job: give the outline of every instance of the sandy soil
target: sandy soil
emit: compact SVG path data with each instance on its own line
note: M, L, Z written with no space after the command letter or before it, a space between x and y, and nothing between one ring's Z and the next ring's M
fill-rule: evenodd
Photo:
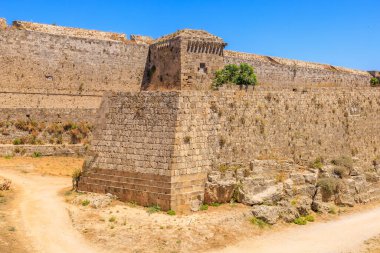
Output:
M360 253L380 253L380 234L366 241L365 242L362 246Z
M370 210L345 216L343 216L338 220L325 223L317 223L295 229L286 229L261 238L248 240L227 248L222 251L219 250L214 252L236 253L251 252L259 253L270 252L295 253L314 253L327 252L332 253L355 252L359 252L364 241L376 235L380 232L380 208Z
M73 252L94 253L99 251L91 245L83 238L81 234L72 227L70 219L65 204L62 199L57 193L61 189L71 184L70 178L44 176L21 173L13 170L2 169L0 171L1 176L12 180L13 183L21 189L17 198L17 210L24 234L23 238L29 242L33 252L48 252L54 253Z
M105 197L94 194L74 194L68 191L72 180L68 177L42 176L32 171L42 171L36 167L32 170L24 171L31 165L2 166L0 161L0 176L11 179L18 190L11 192L13 200L7 203L7 214L13 213L0 223L3 227L16 226L16 231L9 231L8 237L0 233L0 252L95 252L233 252L330 252L356 252L375 253L380 240L374 237L380 233L380 208L356 208L351 210L360 210L360 212L340 216L331 221L326 221L332 217L317 217L317 223L304 226L281 224L263 230L249 222L249 208L242 205L223 205L189 215L171 216L163 212L148 214L149 209L114 201L108 206L96 209L92 207L92 202ZM66 168L66 172L58 171L51 166L47 168L51 174L69 173L72 168ZM0 204L0 215L3 208ZM69 204L72 200L76 204ZM367 240L363 247L359 247ZM85 199L87 204L83 205ZM10 239L14 240L13 245ZM4 246L8 242L8 247Z
M18 169L24 173L35 172L44 175L69 176L71 177L73 171L81 168L84 160L83 158L63 157L41 157L37 158L27 157L16 157L8 158L0 157L0 167L5 168Z
M148 214L149 209L117 202L108 207L95 209L90 206L82 206L79 200L79 205L70 207L70 211L74 226L85 234L86 238L98 245L102 245L111 252L203 252L209 249L223 247L227 245L236 243L248 235L253 236L261 234L263 231L249 222L249 208L242 205L225 205L218 207L211 207L206 211L202 211L189 215L171 216L163 212ZM96 197L87 195L81 195L79 199L92 201Z
M31 252L30 246L28 249L28 244L26 240L22 239L25 232L21 230L21 225L18 221L18 212L16 206L15 198L17 198L19 194L18 191L14 185L11 185L11 189L6 191L0 191L0 252L5 253L18 253ZM3 178L0 176L0 182L3 182Z

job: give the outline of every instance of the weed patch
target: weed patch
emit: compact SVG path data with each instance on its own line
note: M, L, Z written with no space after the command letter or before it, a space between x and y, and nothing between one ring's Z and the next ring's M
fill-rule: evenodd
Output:
M267 227L270 226L270 225L261 219L254 217L253 216L250 220L251 224L255 225L262 229Z

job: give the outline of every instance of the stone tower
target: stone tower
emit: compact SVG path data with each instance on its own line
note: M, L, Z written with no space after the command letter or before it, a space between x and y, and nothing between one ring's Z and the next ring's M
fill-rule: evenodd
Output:
M148 89L189 90L209 90L212 83L212 79L216 70L223 68L224 64L223 52L226 45L222 39L205 31L199 30L193 30L185 29L169 35L164 36L158 39L150 46L146 74L146 82L143 89Z

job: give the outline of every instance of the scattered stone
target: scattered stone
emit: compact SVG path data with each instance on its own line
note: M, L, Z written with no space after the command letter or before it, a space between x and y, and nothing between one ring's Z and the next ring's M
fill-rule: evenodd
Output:
M300 216L295 206L291 205L292 204L287 201L283 200L278 203L278 205L280 209L280 218L286 222L293 222L296 218L300 217Z
M350 171L350 176L358 176L359 174L359 169L357 167L353 167Z
M290 177L293 181L294 184L297 185L301 185L305 184L305 179L303 174L301 173L292 173L291 172Z
M252 207L252 215L264 221L269 224L273 225L274 224L277 222L279 218L280 208L276 206L257 205Z
M225 203L230 202L233 197L236 184L236 183L228 181L225 181L227 182L217 184L217 183L206 182L204 199L205 203L209 204L210 203Z
M72 202L73 204L80 205L85 201L87 202L88 200L88 205L93 208L97 209L102 208L104 208L110 205L115 197L111 194L101 195L103 194L87 193L89 194L80 195L73 199Z
M245 185L243 185L244 192L244 196L242 202L245 204L250 205L254 205L266 203L273 204L277 202L282 199L283 195L283 185L284 184L280 183L279 184L272 186L262 188L260 192L256 189L244 189Z
M312 199L310 197L306 196L301 196L297 198L296 208L298 212L301 216L305 216L309 214L311 210Z
M353 207L355 205L355 201L353 197L349 194L340 193L335 196L335 204L341 206L346 206Z
M197 199L190 201L190 210L194 212L199 211L201 206L202 206L202 201Z
M321 201L313 201L311 207L311 209L315 212L317 212L325 214L329 212L330 211L330 207L329 204Z
M234 194L234 191L236 187L236 180L230 170L224 174L219 171L212 171L208 176L208 181L205 186L205 194L204 199L205 203L225 203L230 202Z

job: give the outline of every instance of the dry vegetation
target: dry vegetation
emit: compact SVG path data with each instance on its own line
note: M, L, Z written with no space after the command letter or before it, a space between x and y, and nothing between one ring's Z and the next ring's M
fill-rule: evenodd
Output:
M84 144L88 143L91 137L92 125L85 122L75 122L53 123L38 122L31 120L23 121L25 120L19 120L15 121L0 121L0 133L3 137L12 136L12 133L16 133L17 138L12 139L4 138L0 142L4 144L11 144L17 145L28 144L32 145L55 144L59 144L68 143L73 144L84 143Z

